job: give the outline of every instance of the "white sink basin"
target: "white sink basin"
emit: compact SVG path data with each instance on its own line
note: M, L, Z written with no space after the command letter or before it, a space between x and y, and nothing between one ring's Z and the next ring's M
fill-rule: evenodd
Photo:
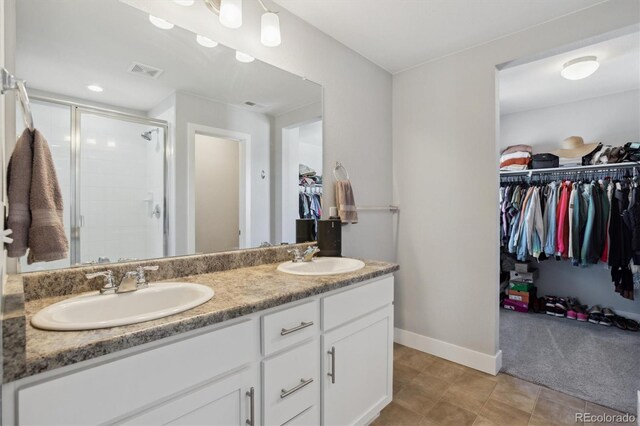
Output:
M84 330L104 328L132 324L160 318L182 312L202 304L211 299L214 294L213 289L203 285L191 283L172 282L152 284L147 288L128 293L104 295L96 294L85 295L72 298L49 306L36 313L31 320L31 324L37 328L48 330Z
M310 262L284 262L277 267L277 270L288 274L312 276L332 275L353 272L359 270L365 266L364 262L356 259L337 257L316 257Z

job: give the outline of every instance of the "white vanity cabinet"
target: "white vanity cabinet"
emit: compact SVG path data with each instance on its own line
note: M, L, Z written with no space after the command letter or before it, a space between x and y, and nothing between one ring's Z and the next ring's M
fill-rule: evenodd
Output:
M140 425L186 425L291 426L368 424L392 399L393 308L393 276L382 277L197 330L25 378L3 386L3 425L82 425L105 424Z

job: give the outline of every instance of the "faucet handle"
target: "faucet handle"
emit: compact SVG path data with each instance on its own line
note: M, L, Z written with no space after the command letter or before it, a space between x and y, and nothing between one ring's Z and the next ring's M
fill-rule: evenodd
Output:
M138 266L136 269L137 279L137 283L139 288L144 288L148 287L148 281L147 283L145 272L148 271L157 271L160 267L156 265L151 265L153 266Z
M292 263L293 262L301 262L303 258L301 251L297 248L294 248L289 250L286 252L293 255Z
M104 277L104 286L100 289L100 293L102 294L114 292L117 288L114 281L114 276L112 270L103 271L91 273L85 275L87 279L93 279L99 277Z

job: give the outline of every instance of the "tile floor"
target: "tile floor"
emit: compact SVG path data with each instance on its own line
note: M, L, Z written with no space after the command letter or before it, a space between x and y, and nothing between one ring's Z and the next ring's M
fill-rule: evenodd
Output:
M463 426L468 425L504 425L508 426L529 425L576 425L575 412L588 412L594 414L616 414L620 413L544 387L503 374L492 376L395 343L394 350L394 398L372 425L416 425L420 426L441 425Z

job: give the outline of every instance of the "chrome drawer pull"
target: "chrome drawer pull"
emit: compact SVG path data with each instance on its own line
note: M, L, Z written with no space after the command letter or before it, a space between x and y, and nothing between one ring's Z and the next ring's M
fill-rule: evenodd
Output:
M300 384L289 390L283 389L281 391L281 398L284 398L292 394L313 382L313 378L311 378L307 380L303 379L300 379Z
M311 326L315 324L312 320L308 322L303 322L298 326L288 329L282 328L281 333L282 336L298 331Z

